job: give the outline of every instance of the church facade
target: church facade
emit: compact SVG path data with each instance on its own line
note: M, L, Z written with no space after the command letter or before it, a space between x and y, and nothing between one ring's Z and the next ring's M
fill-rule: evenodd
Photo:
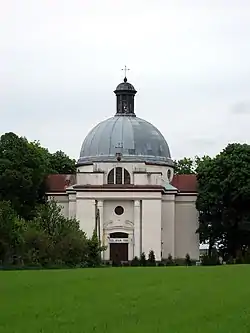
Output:
M196 198L196 177L192 175L174 175L173 164L167 142L158 129L148 122L136 116L134 109L134 100L137 92L132 84L128 83L125 76L124 81L119 84L114 92L116 96L116 112L114 116L100 123L92 129L83 142L77 166L77 171L75 175L49 175L48 180L48 188L47 195L49 199L56 200L61 207L64 215L68 217L76 217L80 222L80 226L90 238L96 229L100 240L106 248L103 254L103 260L122 261L129 261L143 252L147 255L150 250L154 251L156 260L166 259L170 253L175 258L185 258L187 252L192 259L199 259L199 239L196 231L198 227L198 213L195 206Z

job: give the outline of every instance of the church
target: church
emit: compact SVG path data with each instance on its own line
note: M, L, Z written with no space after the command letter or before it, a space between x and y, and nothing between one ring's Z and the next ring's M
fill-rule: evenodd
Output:
M187 252L193 260L199 260L199 238L196 232L198 225L198 213L195 206L197 192L196 175L174 175L174 165L168 144L159 130L149 122L138 117L135 112L135 96L137 92L133 85L127 81L126 75L124 81L117 86L114 92L116 97L116 110L113 117L107 119L96 125L88 134L83 142L76 168L76 174L68 175L49 175L47 182L47 195L49 200L56 200L61 207L63 214L67 217L74 217L79 220L81 229L90 237L96 229L100 242L107 248L103 253L103 260L122 261L131 261L135 256L139 257L143 251L148 256L149 251L154 250L156 260L166 259L171 254L173 258L185 258Z

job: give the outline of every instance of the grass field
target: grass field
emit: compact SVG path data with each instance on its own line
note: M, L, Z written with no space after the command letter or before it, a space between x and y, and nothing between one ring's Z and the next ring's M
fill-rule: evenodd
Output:
M250 266L197 267L117 268L40 271L11 271L0 272L0 333L34 333L38 332L51 333L89 333L93 332L100 333L106 332L113 333L149 333L160 332L165 333L192 332L213 333L217 332L234 333L241 333L250 332Z

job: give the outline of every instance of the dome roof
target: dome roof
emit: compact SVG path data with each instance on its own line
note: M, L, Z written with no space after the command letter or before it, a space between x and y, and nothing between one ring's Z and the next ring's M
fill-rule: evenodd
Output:
M115 93L124 91L128 92L132 91L130 92L133 92L135 95L136 91L134 87L131 83L127 82L127 79L125 75L124 81L117 86L115 92Z
M158 129L148 122L135 116L129 116L117 115L100 123L91 130L83 142L78 163L81 164L85 164L95 162L100 162L117 161L116 153L122 153L121 161L142 162L150 162L156 164L165 164L172 165L173 163L171 159L169 147L163 136Z
M117 86L115 91L131 91L136 92L135 88L134 87L131 83L127 82L126 78L125 77L124 82L121 83Z

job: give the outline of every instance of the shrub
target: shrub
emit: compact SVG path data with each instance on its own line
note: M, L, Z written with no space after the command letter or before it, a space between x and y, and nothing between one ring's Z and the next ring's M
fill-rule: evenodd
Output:
M162 260L159 262L158 262L157 266L161 267L165 266L165 262Z
M149 266L155 266L156 264L154 251L152 250L150 250L148 257L148 262Z
M169 266L173 266L175 263L171 254L169 252L167 260L167 265Z
M201 261L202 265L206 266L219 265L218 257L214 256L209 256L208 254L204 254L201 258Z
M146 266L147 264L146 256L144 252L142 252L140 258L140 265L142 266Z
M250 255L248 251L245 255L244 259L245 263L246 264L250 264Z
M97 235L97 232L94 230L92 237L92 238L87 241L88 247L88 256L87 260L88 264L89 267L93 267L100 266L102 260L101 259L101 254L102 250L100 242Z
M185 262L186 266L191 266L192 264L190 257L191 256L187 253L185 258Z
M123 267L127 267L131 265L130 264L128 261L122 261L121 264Z
M138 257L136 256L132 259L131 263L131 267L132 266L136 267L134 266L140 266L140 261Z

